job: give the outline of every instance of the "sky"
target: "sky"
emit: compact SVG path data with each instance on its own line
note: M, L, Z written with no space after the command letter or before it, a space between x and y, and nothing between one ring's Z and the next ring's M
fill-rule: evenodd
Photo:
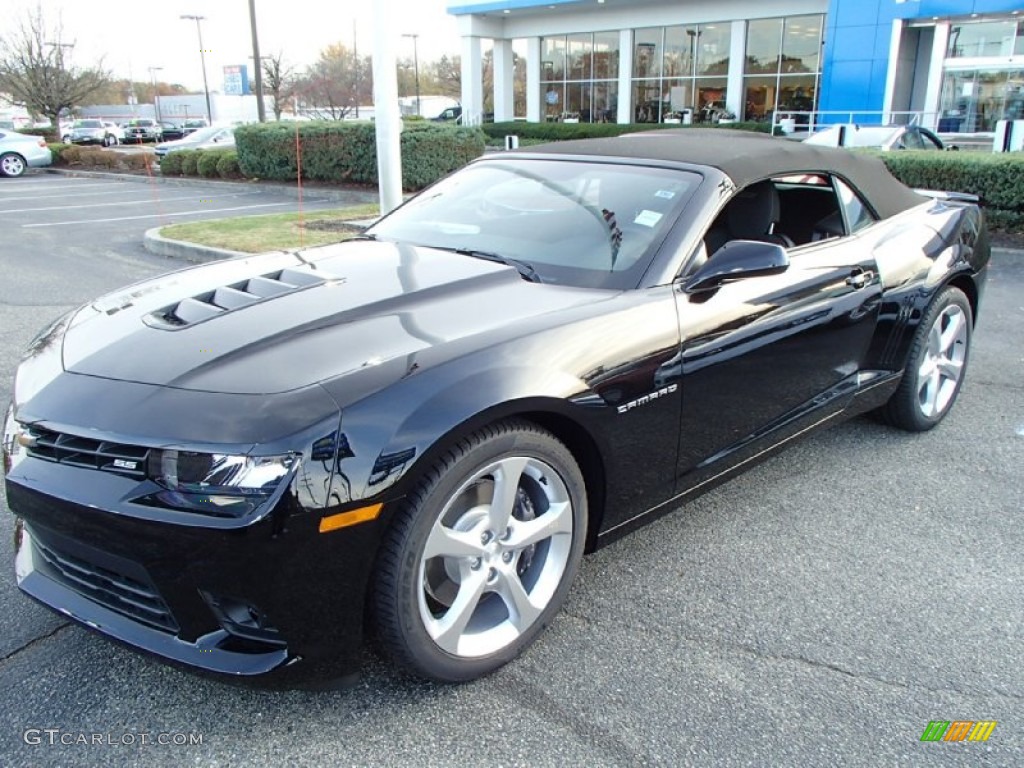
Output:
M154 74L158 81L179 83L193 91L202 91L202 75L196 22L179 18L183 14L205 16L201 23L210 91L222 90L223 66L248 64L252 54L248 0L148 0L108 3L91 0L2 0L5 8L0 15L0 36L6 37L38 4L48 25L63 22L63 42L75 42L71 60L78 66L91 65L102 57L104 67L115 76L148 82ZM351 47L355 23L359 51L370 54L373 42L373 0L255 0L261 56L283 52L285 62L300 70L313 61L325 46L339 42ZM399 22L393 33L418 33L418 57L424 62L460 52L456 20L446 13L446 0L393 0ZM412 58L413 40L400 37L395 51L398 58ZM150 67L163 67L151 75Z

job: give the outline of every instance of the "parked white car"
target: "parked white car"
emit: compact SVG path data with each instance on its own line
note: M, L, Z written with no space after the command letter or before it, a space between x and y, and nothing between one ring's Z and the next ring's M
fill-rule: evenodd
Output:
M29 167L44 167L52 164L52 154L43 137L24 134L6 130L0 130L0 175L11 177L22 176Z

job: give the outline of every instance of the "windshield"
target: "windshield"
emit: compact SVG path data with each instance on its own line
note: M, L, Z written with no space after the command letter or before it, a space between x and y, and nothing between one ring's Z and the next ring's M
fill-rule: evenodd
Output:
M698 173L594 162L511 158L474 164L432 186L368 230L376 238L453 250L480 251L531 265L543 282L602 288L623 288L635 286L653 258L655 250L700 182Z
M215 126L213 127L208 127L197 130L180 140L182 143L198 143L209 140L223 131L224 129Z
M102 128L103 126L102 122L98 120L82 120L75 123L75 128Z

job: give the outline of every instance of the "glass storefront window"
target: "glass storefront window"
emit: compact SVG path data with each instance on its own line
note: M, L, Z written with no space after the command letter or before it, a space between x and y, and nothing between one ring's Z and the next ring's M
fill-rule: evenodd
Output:
M567 39L567 80L589 80L592 76L592 37L589 33L582 35L569 35Z
M782 43L783 19L761 19L748 22L745 71L748 74L762 74L778 72L779 60Z
M633 103L634 107L634 122L641 123L653 123L661 121L661 103L660 80L653 79L634 81Z
M775 107L777 92L778 78L772 74L771 76L749 76L744 79L745 97L745 120L765 120L769 118Z
M664 73L666 77L693 76L697 40L699 36L699 30L693 26L666 27L665 34Z
M744 120L770 120L777 111L796 112L809 112L814 110L820 73L823 15L810 15L773 19L752 20L748 23L744 86ZM806 122L807 116L796 115L797 122Z
M618 77L619 67L619 34L615 32L595 33L593 47L594 52L593 65L593 75L595 80L608 79L614 79Z
M566 42L564 37L547 37L542 39L541 64L541 79L551 81L565 79L565 66Z
M940 102L941 108L938 129L943 132L992 132L1000 119L1024 119L1024 70L997 71L980 70L947 71L944 76Z
M660 77L661 68L663 28L659 28L643 29L636 30L634 34L634 47L633 76L637 78Z
M1020 37L1021 32L1016 21L969 22L955 24L951 27L947 57L952 58L970 58L1004 56L1010 56L1019 53Z
M812 16L792 17L785 19L780 68L781 73L812 73L820 70L822 15Z
M715 123L727 116L726 100L727 90L727 79L723 77L702 77L696 79L696 98L697 108L694 114L693 120L698 123L703 122Z
M698 75L720 75L724 76L728 74L731 42L731 24L727 22L700 25L696 31L697 38L696 47L697 52L696 63L696 71Z
M802 75L782 76L779 80L777 103L777 109L782 110L800 112L811 112L814 108L816 93L816 77L812 75Z

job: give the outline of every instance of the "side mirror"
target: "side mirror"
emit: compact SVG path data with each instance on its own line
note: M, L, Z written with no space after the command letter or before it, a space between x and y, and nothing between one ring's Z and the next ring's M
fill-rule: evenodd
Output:
M743 240L729 241L720 248L700 267L696 273L684 282L683 289L688 293L696 293L714 290L724 283L754 277L773 275L784 272L789 267L789 260L784 248L778 244L759 241Z

